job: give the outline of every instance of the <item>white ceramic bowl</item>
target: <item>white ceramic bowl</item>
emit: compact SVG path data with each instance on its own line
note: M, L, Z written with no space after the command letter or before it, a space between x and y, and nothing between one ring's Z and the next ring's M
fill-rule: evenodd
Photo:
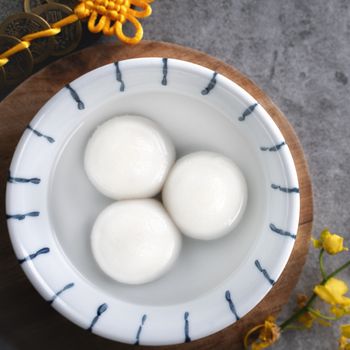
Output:
M297 231L299 214L299 195L297 175L291 154L279 130L269 115L247 92L225 77L201 66L173 59L143 58L123 61L101 67L81 77L65 87L46 103L25 131L18 145L11 164L6 203L9 230L16 255L27 276L42 296L58 311L73 322L101 336L122 342L159 345L185 342L207 336L228 326L253 309L272 287L285 267L293 247ZM84 173L83 156L86 142L98 124L118 114L142 115L158 122L174 140L178 157L194 151L205 150L219 152L233 159L243 172L247 182L249 194L245 215L233 233L214 241L199 241L184 237L182 253L173 269L164 277L151 283L137 286L118 284L100 271L93 258L89 244L91 227L98 213L112 201L95 190Z

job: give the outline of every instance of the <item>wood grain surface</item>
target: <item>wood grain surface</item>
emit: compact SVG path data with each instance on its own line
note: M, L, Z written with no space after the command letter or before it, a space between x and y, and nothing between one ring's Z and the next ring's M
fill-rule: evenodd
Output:
M119 60L138 57L163 57L176 58L196 63L212 69L234 81L251 94L268 112L282 132L291 151L296 165L300 186L301 208L299 230L292 254L282 275L267 296L250 312L243 318L231 326L211 336L191 343L154 349L204 349L242 349L242 337L247 329L263 320L268 314L277 314L286 302L299 277L307 255L313 220L313 208L311 182L302 148L292 128L286 118L265 93L239 71L217 59L195 50L168 43L145 41L136 46L118 46L107 44L90 47L54 62L25 81L4 100L0 104L0 159L1 199L0 274L1 278L0 287L0 337L13 349L133 349L133 346L110 341L86 332L68 321L48 305L33 288L18 265L9 240L5 217L5 192L7 173L16 144L26 126L46 101L66 84L83 74L100 66Z

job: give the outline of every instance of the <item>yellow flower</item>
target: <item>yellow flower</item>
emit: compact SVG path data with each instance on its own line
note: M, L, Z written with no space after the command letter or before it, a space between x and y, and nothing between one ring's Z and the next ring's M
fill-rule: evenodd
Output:
M344 308L336 306L331 306L330 311L332 314L339 318L344 316L345 315L345 311Z
M330 307L330 312L338 318L340 318L346 315L349 315L350 313L350 307L348 306L338 306L334 305Z
M306 312L299 316L298 318L298 322L302 324L305 328L309 329L311 328L316 317L310 313L306 311Z
M300 293L298 294L297 295L297 304L299 308L301 308L305 306L308 300L309 299L307 295Z
M350 350L350 344L348 341L348 340L350 337L350 324L345 324L341 326L341 336L339 340L339 350Z
M314 248L319 249L323 248L323 244L320 239L316 239L312 237L311 239L313 244Z
M269 316L264 323L256 326L247 332L244 339L244 345L247 350L250 345L251 350L259 350L267 348L273 344L279 339L280 335L280 329L276 323L276 320L274 316ZM259 330L259 334L258 338L249 344L249 339L251 335Z
M341 325L341 334L342 336L348 338L349 340L350 336L350 324L343 324L345 325Z
M298 317L298 322L304 325L305 328L311 328L316 317L314 316L310 313L306 311ZM297 297L297 305L298 305L300 309L304 307L308 299L308 297L304 294L298 294Z
M328 304L336 306L336 305L344 307L350 305L350 298L343 296L348 291L348 287L344 281L335 278L331 278L323 285L316 285L314 288L314 292L323 300Z
M339 236L340 235L329 233L331 232L327 229L326 229L321 232L320 237L321 238L317 239L312 238L312 240L314 247L319 249L322 248L328 253L332 255L334 255L346 250L348 250L348 248L344 247L343 244L343 237Z
M342 336L341 336L339 340L339 345L338 349L341 350L349 350L350 348L349 343L348 345L347 338Z
M332 255L337 254L345 250L348 250L348 248L343 247L343 237L340 236L335 234L331 234L329 233L324 240L323 245L324 249L330 254Z

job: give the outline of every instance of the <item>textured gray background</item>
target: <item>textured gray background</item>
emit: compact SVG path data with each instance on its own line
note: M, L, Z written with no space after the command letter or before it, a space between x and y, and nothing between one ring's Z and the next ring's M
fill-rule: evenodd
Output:
M316 234L325 226L345 236L350 246L350 217L349 213L350 199L350 152L349 148L350 128L350 85L348 81L350 74L350 0L214 0L156 0L153 6L153 16L144 22L145 39L169 41L201 50L233 65L257 83L269 95L285 114L294 127L303 145L312 175L315 205L314 233ZM338 326L327 328L316 326L312 331L290 331L285 333L275 349L337 349ZM309 291L319 278L315 252L310 252L304 271L289 304L282 313L281 318L293 310L295 293ZM0 20L8 14L21 9L22 0L0 0ZM331 268L341 263L346 256L332 258L327 265ZM341 276L350 283L349 271ZM0 349L7 349L6 345L0 342Z

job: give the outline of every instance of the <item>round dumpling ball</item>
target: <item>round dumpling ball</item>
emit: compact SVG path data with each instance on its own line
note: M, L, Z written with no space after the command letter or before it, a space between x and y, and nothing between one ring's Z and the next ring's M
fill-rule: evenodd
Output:
M154 122L144 117L136 116L117 116L105 122L97 128L88 142L85 152L84 164L86 173L92 184L103 194L108 197L119 200L124 199L132 199L152 197L159 193L163 185L169 170L175 161L175 149L170 139L162 129Z
M189 154L179 159L175 164L169 174L163 190L162 198L166 209L182 233L196 239L209 240L218 238L230 233L239 222L245 210L247 199L247 186L244 176L236 164L229 158L217 153L203 151Z
M91 245L94 258L101 269L114 280L129 284L141 284L155 280L168 271L173 265L179 254L182 240L181 235L163 207L159 202L153 199L118 201L110 205L99 214L93 226L91 238Z

